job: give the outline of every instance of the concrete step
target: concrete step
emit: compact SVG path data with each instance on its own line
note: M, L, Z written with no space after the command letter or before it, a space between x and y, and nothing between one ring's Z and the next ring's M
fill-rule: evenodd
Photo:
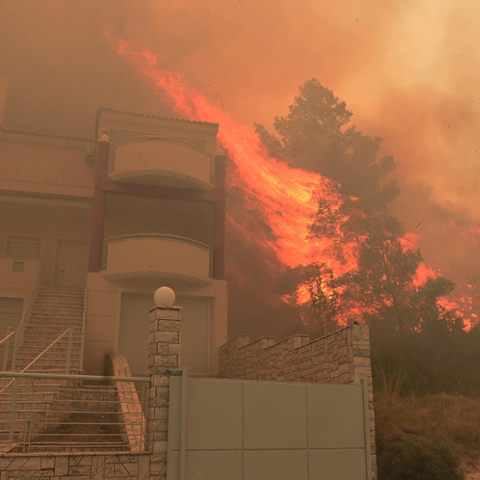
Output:
M50 295L58 294L62 294L66 293L73 294L78 294L76 295L84 294L85 288L69 287L47 286L39 286L36 293L40 294L44 293L45 294L52 294Z

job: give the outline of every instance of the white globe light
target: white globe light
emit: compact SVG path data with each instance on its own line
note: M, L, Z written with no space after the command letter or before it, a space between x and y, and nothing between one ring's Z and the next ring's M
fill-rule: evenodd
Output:
M164 286L157 289L154 294L154 301L157 307L162 307L171 308L175 301L176 296L174 291L168 287Z

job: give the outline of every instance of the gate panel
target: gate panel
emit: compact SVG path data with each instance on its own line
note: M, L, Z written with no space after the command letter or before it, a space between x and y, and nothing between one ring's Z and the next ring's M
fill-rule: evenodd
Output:
M188 378L183 384L187 389L182 392L182 378L171 376L170 389L167 480L180 480L180 471L184 468L186 480L205 478L212 480L313 480L334 478L338 480L370 480L369 450L368 402L365 385L331 385L204 378ZM186 398L186 408L182 411L182 396ZM183 424L185 440L180 437Z
M244 384L244 448L249 450L264 449L282 449L307 448L307 438L306 391L305 384L294 384L274 382L255 382L251 381Z
M365 453L364 449L319 449L309 451L309 471L310 479L323 479L327 480L331 479L340 480L365 480L367 478L367 470L365 462Z
M308 385L307 390L307 403L309 424L308 433L308 442L309 448L363 448L365 443L364 428L364 412L362 391L359 386L345 385Z

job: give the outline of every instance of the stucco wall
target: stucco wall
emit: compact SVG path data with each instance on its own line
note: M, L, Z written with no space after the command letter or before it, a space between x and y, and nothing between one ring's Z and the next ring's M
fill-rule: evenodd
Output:
M122 292L148 294L153 296L155 289L162 285L157 283L149 286L116 281L109 281L103 278L101 273L89 273L87 277L87 320L85 346L85 374L102 374L104 367L104 357L106 353L116 352L119 332L121 297ZM203 296L212 298L210 333L210 346L211 374L217 374L219 362L219 348L227 340L227 294L226 281L216 280L208 287L175 287L176 296L186 295L191 296ZM145 339L145 348L147 348L147 339Z
M0 235L0 255L5 255L7 246L8 235L16 235L34 237L42 238L41 255L43 261L42 276L44 284L53 284L58 240L67 239L88 242L90 229L90 205L79 208L56 205L40 205L8 203L7 209L4 203L0 209L0 223L2 227Z

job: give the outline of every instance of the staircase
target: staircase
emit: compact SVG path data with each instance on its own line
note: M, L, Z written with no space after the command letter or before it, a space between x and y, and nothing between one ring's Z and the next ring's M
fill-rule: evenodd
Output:
M131 408L131 404L124 404L128 400L123 393L121 398L116 386L109 383L86 385L75 379L60 379L54 375L66 372L69 333L31 365L34 360L61 335L71 327L73 328L70 373L80 373L83 369L81 358L84 300L84 288L39 286L30 316L27 321L22 344L17 352L15 370L20 371L28 367L25 373L46 373L52 377L39 379L19 378L15 385L10 378L0 378L0 453L40 452L103 451L132 451L129 431L136 428L140 433L145 425L137 419L138 424L125 423L123 410Z
M107 383L91 385L80 384L80 381L72 384L62 387L55 396L53 404L46 414L44 423L35 420L32 425L34 431L39 433L34 434L29 446L29 452L114 451L128 451L129 447L125 437L125 429L119 411L119 402L116 387ZM12 451L22 451L18 449Z
M73 336L70 373L82 371L81 358L81 348L83 321L84 299L84 288L49 286L39 286L37 296L34 302L31 316L27 321L23 344L19 349L16 360L16 370L22 370L67 329L73 327ZM68 343L68 332L64 337L29 368L27 372L40 372L65 373Z
M48 286L39 286L30 317L27 321L22 344L19 348L16 358L15 371L22 371L27 366L66 330L73 326L70 373L81 373L81 350L84 302L84 288ZM35 381L35 394L32 389L32 380L20 379L14 396L14 386L11 379L0 379L0 443L7 441L5 448L9 444L8 440L12 435L7 432L12 428L15 441L22 437L26 421L32 421L39 427L45 418L59 391L69 383L65 380L51 379L44 379ZM69 334L68 333L28 368L26 372L51 373L66 373ZM15 396L16 410L12 427L11 407Z

